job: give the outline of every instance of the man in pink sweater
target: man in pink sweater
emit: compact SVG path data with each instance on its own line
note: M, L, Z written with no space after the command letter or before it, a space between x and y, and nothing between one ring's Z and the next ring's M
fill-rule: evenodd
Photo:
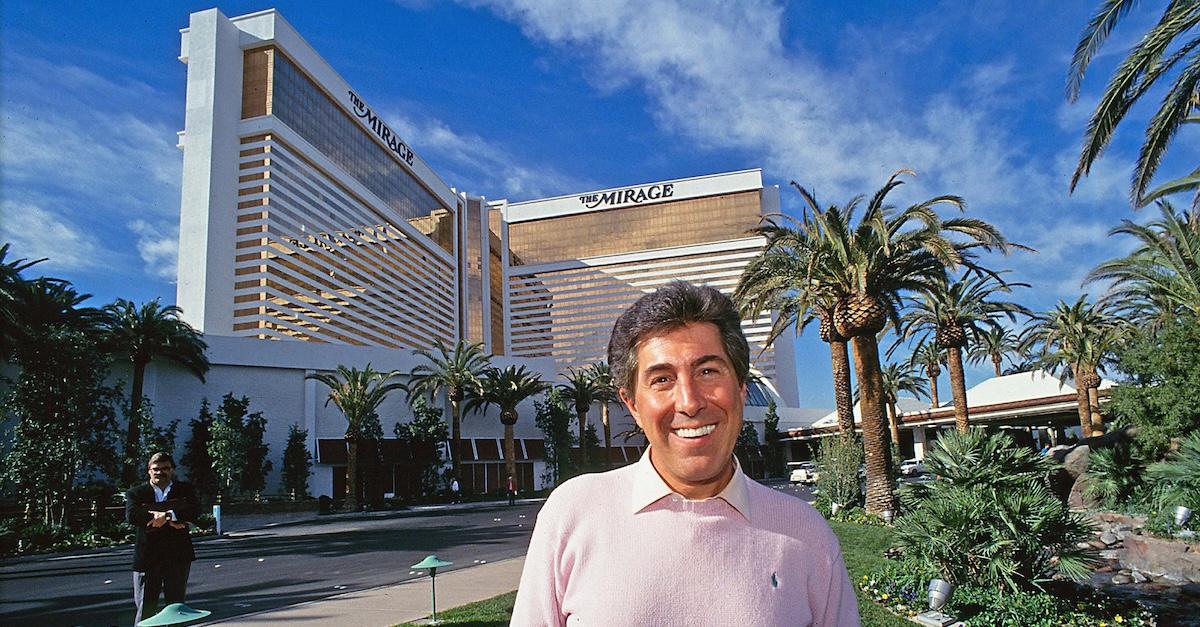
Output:
M744 475L732 453L741 427L749 368L749 349L733 302L716 290L675 281L640 299L616 321L608 348L608 360L621 397L651 445L638 463L610 472L580 476L555 489L539 514L526 558L512 621L512 625L801 625L858 626L857 602L835 537L819 513L805 502L756 483Z

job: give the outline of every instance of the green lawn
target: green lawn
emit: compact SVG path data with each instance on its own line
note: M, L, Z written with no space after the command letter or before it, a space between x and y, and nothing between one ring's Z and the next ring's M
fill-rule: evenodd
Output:
M840 539L844 557L852 581L857 582L884 562L883 551L890 546L890 530L886 528L860 525L849 523L831 522L831 526ZM516 594L515 591L486 600L439 613L439 623L480 627L504 626L508 624ZM881 608L859 593L859 606L862 625L866 627L909 627L911 623Z

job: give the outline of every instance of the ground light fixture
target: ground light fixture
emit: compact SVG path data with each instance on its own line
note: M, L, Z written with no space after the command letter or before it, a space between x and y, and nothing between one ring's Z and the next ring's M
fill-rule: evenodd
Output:
M929 582L928 593L928 599L930 610L913 617L913 621L919 624L934 627L944 627L955 623L955 619L941 611L953 593L954 586L951 582L940 579L934 579Z
M436 556L431 554L420 562L411 566L414 569L428 569L431 577L432 601L432 617L429 624L437 624L436 605L436 574L438 568L446 567L452 565L452 562L443 561Z
M881 516L886 524L891 525L894 518L894 511L890 509L881 512Z
M175 625L180 625L201 619L210 615L211 611L194 609L183 603L173 603L168 605L156 614L137 623L137 627L153 627Z
M1177 506L1174 510L1174 520L1177 526L1181 528L1187 524L1191 517L1193 512L1190 508L1183 506Z

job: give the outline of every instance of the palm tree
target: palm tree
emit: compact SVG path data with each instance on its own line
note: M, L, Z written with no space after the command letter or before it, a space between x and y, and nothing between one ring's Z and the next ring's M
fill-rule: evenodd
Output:
M810 270L810 264L824 253L819 247L825 242L807 211L821 212L822 208L807 190L792 182L806 203L805 217L800 222L788 216L764 217L764 224L749 232L767 238L763 251L747 265L732 296L744 317L756 317L765 311L775 311L775 318L766 346L770 344L790 326L798 336L812 321L817 320L820 340L829 344L839 432L843 439L854 437L853 403L851 396L850 363L847 338L839 335L832 320L839 295L830 286L815 280ZM791 221L792 227L779 223Z
M1008 251L1012 246L993 225L980 220L964 218L940 219L934 208L944 203L963 210L965 202L956 196L938 196L899 210L884 203L888 194L903 183L897 178L908 170L895 173L869 200L856 227L853 215L862 198L854 198L845 209L830 207L812 214L813 231L822 239L809 267L810 281L827 288L839 298L834 309L834 327L838 334L849 339L853 348L855 372L860 391L860 405L867 473L866 507L872 514L895 509L894 480L884 420L882 381L877 336L889 320L898 325L902 293L929 291L944 280L945 270L962 265L972 266L973 249ZM949 239L952 234L966 237L966 242Z
M529 398L545 390L547 386L537 373L528 371L525 366L509 366L501 369L492 368L485 371L480 380L480 386L468 395L465 406L468 411L485 411L489 405L496 404L500 410L500 419L504 427L504 446L507 474L516 477L514 434L514 426L518 419L517 405Z
M925 374L929 384L931 407L937 407L940 403L938 393L938 378L941 373L941 366L945 364L945 355L935 342L919 342L910 357L909 364L913 367L920 367Z
M1089 174L1090 168L1111 140L1116 128L1136 102L1159 80L1173 74L1174 78L1158 109L1145 130L1145 139L1139 153L1132 182L1131 199L1137 207L1168 194L1196 188L1200 183L1200 169L1182 178L1168 182L1150 193L1146 191L1172 139L1182 124L1200 120L1194 114L1200 99L1196 96L1200 83L1200 39L1192 30L1200 21L1200 6L1190 1L1167 2L1160 19L1133 47L1114 72L1090 119L1079 161L1070 185L1072 191L1081 177ZM1067 95L1072 102L1078 97L1081 83L1091 61L1116 26L1135 4L1137 0L1106 0L1084 30L1073 57L1068 78Z
M444 391L451 405L451 432L453 477L459 478L461 451L461 404L466 392L478 389L480 377L490 364L490 357L483 352L482 344L459 340L451 351L439 339L434 346L436 353L424 350L415 350L414 354L425 357L430 363L415 366L410 373L411 379L406 389L410 403L413 396L427 393L432 401L438 393Z
M1114 302L1130 317L1143 324L1153 325L1165 318L1172 318L1184 310L1200 320L1200 209L1193 207L1178 215L1168 202L1158 203L1162 218L1142 226L1126 219L1109 233L1130 235L1139 241L1140 246L1127 256L1101 263L1087 276L1086 281L1111 280L1113 285L1105 300Z
M164 358L182 366L203 382L210 365L205 354L207 346L197 331L180 319L181 309L175 306L162 307L158 298L138 306L130 301L118 298L115 302L105 307L104 343L111 353L125 357L130 362L132 369L131 393L125 447L125 463L123 467L123 480L127 485L136 482L140 460L136 459L140 438L141 414L145 373L148 366L155 358Z
M929 394L924 381L914 372L911 366L905 366L895 363L889 363L882 371L884 400L887 406L891 439L894 445L899 446L899 432L898 427L900 418L898 408L898 398L900 392L907 392L918 398L924 397L928 398Z
M595 362L588 367L593 382L595 386L595 398L600 404L602 425L604 434L605 454L605 466L611 466L612 461L611 448L611 429L609 409L609 404L619 402L618 392L609 366L606 362Z
M946 351L957 430L963 433L969 429L969 423L962 350L968 343L968 338L978 338L988 328L1000 328L997 318L1006 317L1015 322L1017 313L1028 314L1028 310L1019 304L991 299L996 292L1010 293L1013 286L1028 286L1021 283L1007 284L994 273L972 271L955 281L942 280L936 281L926 288L919 299L903 317L898 334L902 338L920 337L921 342L927 341L932 334L938 347Z
M998 326L985 329L981 333L974 337L967 355L968 363L975 365L982 363L988 359L993 365L995 376L1002 376L1002 364L1005 357L1010 355L1018 357L1022 356L1020 348L1020 339L1018 335L1007 328Z
M21 272L38 263L45 260L44 258L31 261L22 258L10 262L6 260L10 245L6 243L0 246L0 363L6 360L16 340L15 334L19 323L16 301L17 296L16 291L25 281L21 276Z
M1111 312L1109 306L1089 304L1086 293L1072 305L1060 300L1053 311L1031 315L1031 322L1022 335L1022 350L1031 353L1037 352L1035 365L1048 368L1064 380L1069 373L1075 381L1081 434L1084 438L1104 433L1103 419L1098 410L1098 387L1101 381L1099 374L1112 359L1113 350L1124 335L1126 323Z
M362 495L362 481L358 466L358 443L364 422L375 415L379 406L390 392L405 388L405 384L391 379L402 375L399 371L383 372L374 370L368 363L363 370L338 365L334 373L314 373L307 375L306 379L317 380L330 389L325 406L332 402L342 412L347 421L347 427L344 435L347 445L347 492L345 508L350 511L357 511Z
M567 374L562 375L568 382L557 386L565 398L573 403L579 423L579 438L582 464L586 469L588 461L585 433L588 412L597 395L597 387L590 370L586 368L570 368Z

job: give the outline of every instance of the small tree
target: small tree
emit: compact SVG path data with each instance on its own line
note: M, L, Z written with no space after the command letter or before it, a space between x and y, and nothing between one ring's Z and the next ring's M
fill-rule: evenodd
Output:
M444 420L442 410L430 405L423 396L415 396L411 407L415 416L412 421L407 423L397 423L394 428L394 435L409 446L419 477L421 496L438 494L442 487L442 468L444 461L441 454L441 444L447 440L449 435L448 426Z
M157 426L153 414L153 406L149 399L144 399L139 407L137 419L140 423L139 434L139 440L134 451L135 459L142 460L143 465L153 453L162 452L174 455L177 432L180 420L176 419L164 426ZM133 420L133 416L129 414L130 409L127 405L125 414Z
M308 486L308 480L311 473L312 461L312 455L307 446L308 432L297 424L291 424L289 429L282 462L281 477L284 491L294 499L301 499L309 497Z
M249 402L248 398L236 398L228 392L223 398L210 428L208 451L217 480L219 497L230 496L237 492L241 486L242 474L245 469L245 448L243 436L245 425L244 418Z
M826 437L820 440L815 459L818 470L816 487L822 499L838 504L843 508L849 509L862 503L862 493L860 489L859 470L863 460L862 446L856 438Z
M743 471L749 473L751 466L751 453L756 450L759 445L759 440L757 431L752 422L748 420L744 420L735 445L735 453L742 467Z
M185 445L185 450L180 463L187 468L187 480L193 484L199 497L205 499L214 497L218 491L218 482L209 448L213 418L208 400L203 398L198 416L191 419L189 424L191 434Z
M547 485L556 485L574 475L574 465L570 457L570 451L575 442L575 437L572 432L571 424L574 417L565 400L557 389L551 388L546 394L544 401L535 403L535 422L542 432L545 445L545 457L546 469L542 482Z
M768 477L783 477L786 470L780 442L780 433L778 429L779 419L775 402L769 398L767 410L764 419L764 438L767 446L766 461L766 473Z
M268 459L269 447L264 441L267 420L263 416L261 412L254 412L245 417L242 446L244 464L241 472L240 487L243 493L254 494L257 498L264 489L267 477L273 467L273 462Z

